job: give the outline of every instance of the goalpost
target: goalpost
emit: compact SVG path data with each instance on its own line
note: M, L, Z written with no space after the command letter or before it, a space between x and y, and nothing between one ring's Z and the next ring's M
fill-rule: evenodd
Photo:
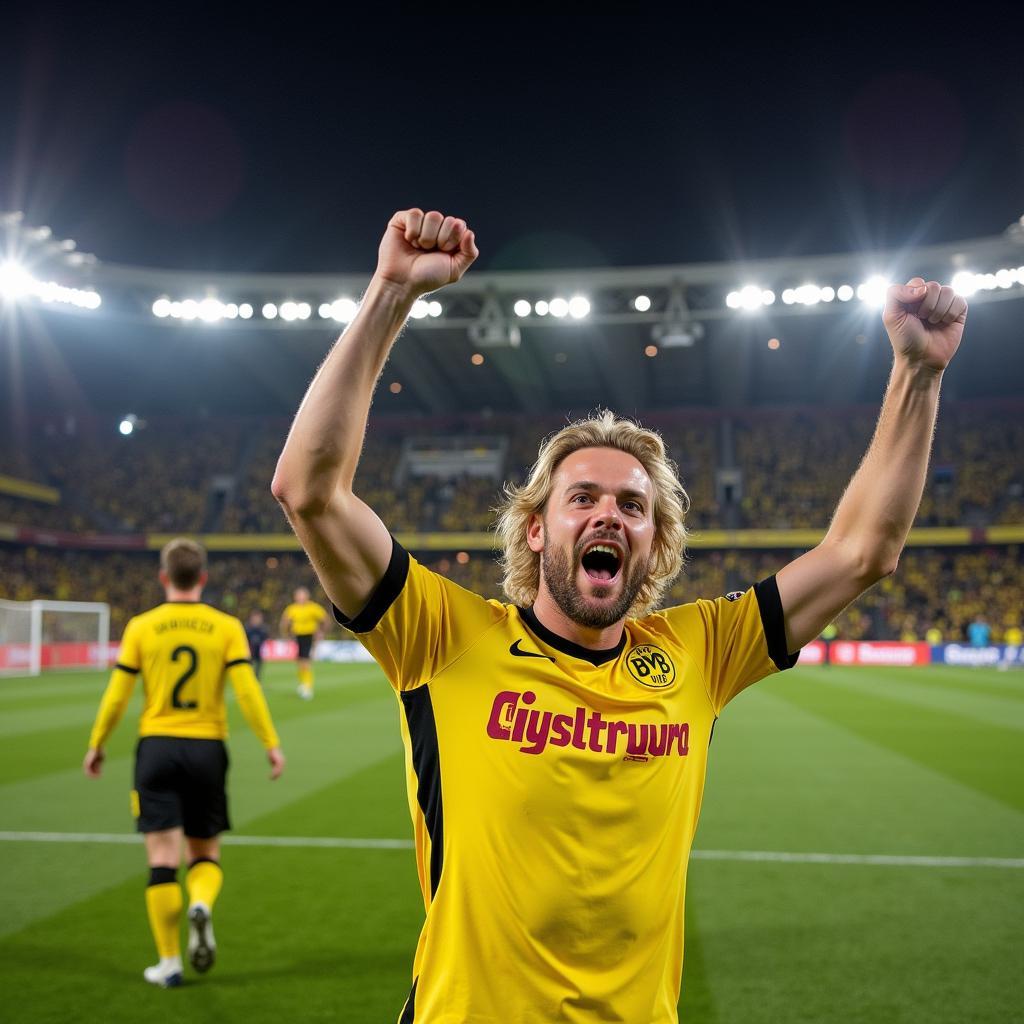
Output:
M108 668L110 661L110 607L105 603L39 600L21 602L0 599L0 675L39 675L44 669L63 668Z

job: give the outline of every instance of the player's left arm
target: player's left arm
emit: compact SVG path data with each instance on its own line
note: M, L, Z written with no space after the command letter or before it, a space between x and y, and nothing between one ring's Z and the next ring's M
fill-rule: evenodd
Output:
M270 778L274 780L280 776L285 766L285 760L263 691L253 671L249 655L249 649L242 622L233 619L228 626L228 641L225 653L225 669L236 695L239 706L247 722L265 749L271 768Z
M87 751L83 763L83 770L87 776L95 778L100 776L105 755L104 750L105 743L121 719L129 703L137 675L118 665L112 673L99 708L90 737Z
M131 619L125 628L119 649L117 662L109 680L94 722L87 751L83 761L83 770L88 777L96 778L100 777L105 756L104 747L107 740L121 719L129 703L137 675L141 668L141 651L139 626L135 619Z
M783 610L788 650L793 653L809 642L850 603L885 576L894 572L922 497L936 416L942 375L960 345L967 314L967 301L948 287L916 277L903 286L890 286L882 318L894 351L894 363L875 433L867 452L840 501L827 534L817 547L793 561L776 575Z

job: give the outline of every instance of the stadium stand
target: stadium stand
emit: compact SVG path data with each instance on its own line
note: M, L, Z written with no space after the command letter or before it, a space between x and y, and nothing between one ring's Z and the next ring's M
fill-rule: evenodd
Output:
M0 547L0 598L105 601L112 605L112 629L118 635L129 613L161 599L144 536L183 532L243 535L246 553L213 552L208 599L239 615L258 607L275 622L295 586L312 584L312 571L290 541L288 526L268 489L288 423L282 418L155 418L129 438L117 437L113 423L102 419L70 425L43 424L26 440L7 438L0 467L8 478L46 485L60 492L57 504L0 490L0 524L9 524ZM910 547L896 576L884 581L837 621L840 639L920 639L933 627L947 640L964 639L966 626L979 611L993 624L995 640L1019 623L1024 577L1020 545L984 546L984 527L1024 523L1024 417L1020 405L1006 402L948 402L943 410L918 527L968 527L980 532L974 547ZM798 407L724 413L710 410L650 416L649 423L661 430L692 500L687 524L699 540L705 530L823 528L873 429L875 409ZM536 453L537 438L565 421L503 416L490 419L384 419L369 441L358 476L358 489L396 534L485 534L504 480L521 480ZM790 541L771 549L694 549L668 600L718 596L769 574L797 553ZM438 570L479 593L500 597L499 573L486 539L444 551L437 536L428 548L413 551ZM404 475L411 437L422 453L450 466L459 438L480 436L484 430L504 453L497 473L444 472ZM107 535L139 550L85 550L44 546L18 529Z

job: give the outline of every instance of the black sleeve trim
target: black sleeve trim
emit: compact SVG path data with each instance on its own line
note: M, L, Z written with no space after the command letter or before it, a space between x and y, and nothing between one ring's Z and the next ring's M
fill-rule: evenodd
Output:
M784 613L775 576L773 575L753 585L770 657L780 671L788 669L797 664L800 651L793 654L788 653L785 632Z
M130 674L137 674L140 670L137 668L131 667L119 662L115 664L115 668Z
M226 668L230 668L229 669L238 665L246 664L251 665L251 658L238 658L226 663Z
M392 536L393 546L390 561L383 577L370 597L365 607L354 617L350 619L332 603L332 611L337 622L354 633L363 633L374 629L403 590L408 574L410 561L408 552Z

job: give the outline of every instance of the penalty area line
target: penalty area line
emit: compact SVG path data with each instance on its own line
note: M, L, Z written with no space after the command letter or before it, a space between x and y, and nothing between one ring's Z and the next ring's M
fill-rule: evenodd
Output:
M1024 858L969 857L769 851L717 850L693 849L691 859L704 861L763 862L802 864L849 865L895 867L1024 869ZM271 836L224 834L222 842L234 846L266 847L408 850L413 848L412 840L389 838ZM141 844L142 835L135 833L88 833L25 831L0 831L0 842L47 843L83 843L121 845Z

